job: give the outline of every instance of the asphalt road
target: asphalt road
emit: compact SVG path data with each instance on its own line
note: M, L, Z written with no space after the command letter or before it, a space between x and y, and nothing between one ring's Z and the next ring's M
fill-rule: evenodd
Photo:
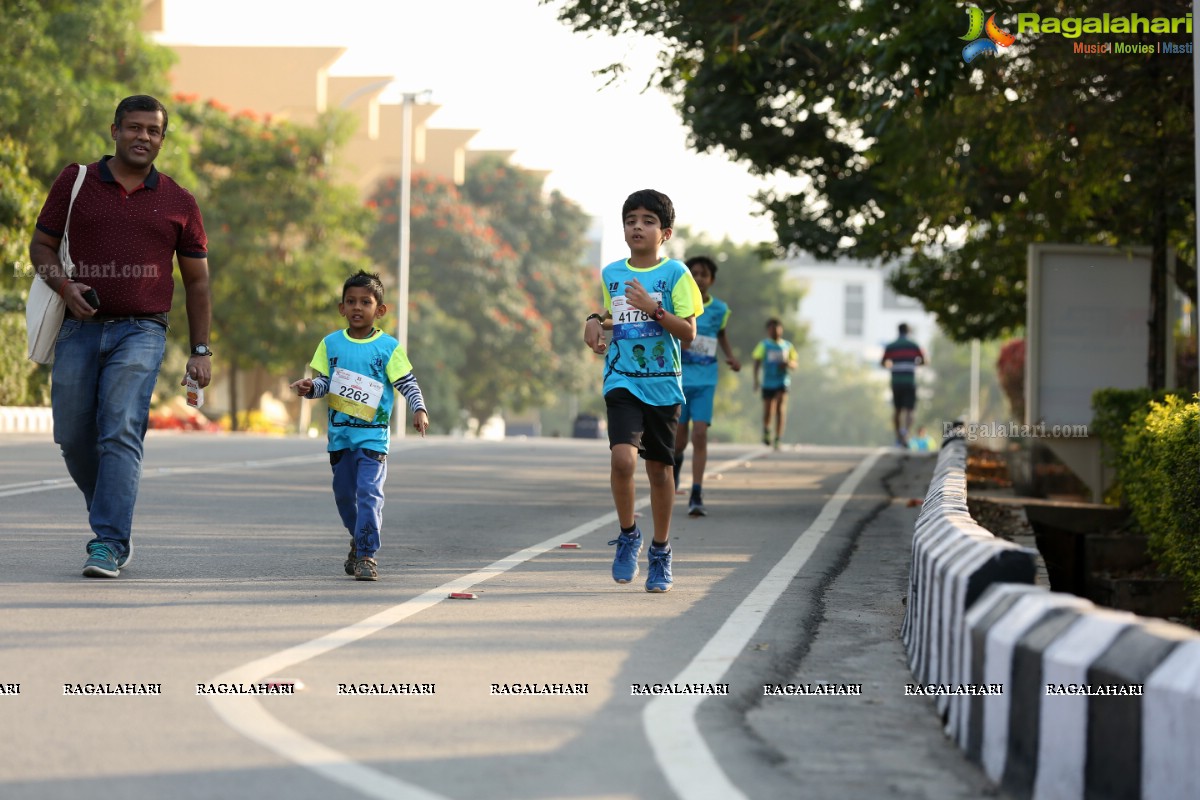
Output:
M664 595L647 594L639 580L620 587L609 576L614 532L606 445L597 441L405 439L390 456L379 583L356 582L341 571L348 537L337 521L322 440L151 434L134 530L134 560L116 581L80 578L88 534L82 502L48 436L7 436L0 440L0 737L0 798L473 798L852 797L973 798L988 793L984 779L942 735L928 699L903 696L908 674L898 639L912 526L932 462L891 452L828 448L784 450L725 445L712 448L706 498L711 516L690 520L680 497L673 528L675 589ZM831 686L860 694L764 696L769 687ZM228 694L221 689L290 683L292 694ZM138 694L88 695L89 686L132 687ZM644 479L639 485L643 523L650 525ZM478 599L448 600L458 590Z

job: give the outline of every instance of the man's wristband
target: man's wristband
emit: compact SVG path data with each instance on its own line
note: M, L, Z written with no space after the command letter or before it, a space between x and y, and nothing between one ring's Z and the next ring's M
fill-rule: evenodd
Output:
M604 320L604 316L597 313L593 313L585 318L585 324L589 321L593 319L597 320L602 325Z
M65 292L65 286L73 281L70 277L64 279L60 284L57 290L57 292L61 297L65 299L64 290Z

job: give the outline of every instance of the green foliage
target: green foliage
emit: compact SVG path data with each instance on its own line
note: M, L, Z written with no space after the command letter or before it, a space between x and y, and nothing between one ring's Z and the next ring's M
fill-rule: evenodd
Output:
M20 406L45 405L49 403L49 369L28 360L26 356L26 332L24 309L18 311L0 310L0 406Z
M1143 425L1153 401L1162 402L1174 393L1168 390L1153 391L1147 388L1122 389L1106 388L1093 391L1091 402L1093 414L1090 432L1099 438L1102 446L1102 456L1109 465L1115 467L1116 477L1112 485L1106 489L1104 501L1114 505L1128 505L1123 486L1123 476L1132 468L1125 447L1127 433Z
M578 358L580 319L596 307L597 291L591 269L584 264L583 235L589 224L589 217L580 207L557 191L544 198L542 191L542 179L495 156L482 158L468 170L462 190L463 197L478 208L486 210L492 226L503 241L509 243L519 258L517 284L531 299L533 308L544 317L550 328L551 349L537 355L537 369L546 385L546 392L537 404L544 405L560 394L577 392L587 381L592 371L586 359Z
M825 363L818 362L813 348L805 345L800 351L800 363L789 390L788 430L784 440L816 444L851 446L876 446L893 441L890 413L890 390L887 384L879 380L876 367L863 364L854 358L835 356ZM761 401L757 418L761 423Z
M213 348L232 372L260 367L300 378L297 365L307 364L321 336L341 326L337 311L343 280L358 269L369 266L363 247L371 216L358 200L352 188L330 183L330 159L351 133L347 119L330 115L313 127L261 119L246 111L233 116L214 101L203 103L179 97L174 119L193 136L197 183L193 189L202 210L209 239L210 278L213 300ZM235 415L240 411L236 397L231 397L230 408ZM176 326L176 336L186 336L186 326ZM178 296L175 305L182 308L183 298Z
M1193 396L1191 403L1176 395L1170 395L1161 402L1151 401L1144 416L1138 413L1126 428L1120 462L1120 476L1126 500L1138 524L1149 537L1150 552L1158 562L1185 581L1193 606L1200 607L1200 446L1200 395Z
M803 346L806 336L804 328L795 315L803 292L787 281L785 271L768 253L753 245L734 243L727 238L717 243L681 227L675 235L687 243L684 259L705 254L718 264L717 279L709 292L729 304L731 312L725 335L742 366L742 371L736 374L726 366L722 355L719 370L719 383L714 402L714 421L710 435L718 440L757 441L761 430L761 400L752 390L752 350L765 335L764 325L768 318L777 317L785 323L785 336L799 348ZM588 358L586 349L581 349L582 360L593 372L600 368ZM576 341L580 336L575 325Z
M80 3L61 0L3 0L0 30L0 267L0 296L17 292L22 302L28 283L28 246L38 211L51 182L68 163L94 161L112 145L107 135L118 100L135 93L163 93L172 56L169 50L148 41L138 29L143 4L137 0L114 0L102 3Z
M921 380L922 396L915 409L915 425L924 425L937 439L941 440L943 423L966 418L969 408L972 363L970 343L955 343L939 328L935 337L925 350L930 360L928 366L918 371L919 380L932 375L934 380ZM997 374L991 367L997 360L1001 346L998 341L980 342L979 377L979 417L976 422L1010 420L1005 400ZM928 399L923 398L927 389L933 393ZM889 388L889 410L891 401Z
M696 150L725 152L760 176L782 174L802 179L758 198L774 220L781 250L800 249L819 257L899 262L890 282L899 293L919 299L955 341L998 339L1023 325L1028 242L1057 242L1152 246L1193 253L1195 191L1192 71L1167 58L1081 59L1061 36L1023 34L1009 56L984 57L964 66L960 53L966 23L961 5L935 3L916 12L891 0L815 3L804 0L732 5L725 0L684 0L667 4L620 0L565 0L559 18L580 32L640 33L653 39L662 56L651 82L673 95ZM1180 17L1190 12L1189 3L1130 0L1089 6L1088 12ZM1067 4L1052 2L1037 9L1044 14L1070 15ZM1159 34L1121 36L1130 43L1161 39ZM996 19L1007 26L1013 18L1001 10Z
M69 0L4 0L0 40L0 138L9 137L28 146L28 172L41 184L47 187L67 163L96 160L111 144L108 134L117 102L131 94L152 94L162 99L166 97L167 71L174 57L169 49L151 42L138 28L144 4L138 0L112 0L82 3ZM0 186L7 181L0 172Z
M22 306L33 274L29 264L29 244L42 196L42 189L27 170L28 150L24 145L9 136L0 134L0 294L19 294Z
M1126 429L1132 425L1139 425L1143 422L1148 411L1151 400L1155 398L1155 393L1145 388L1126 389L1106 388L1093 391L1091 402L1093 413L1091 433L1099 437L1100 441L1113 453L1119 453L1125 438ZM1160 393L1159 400L1166 394Z

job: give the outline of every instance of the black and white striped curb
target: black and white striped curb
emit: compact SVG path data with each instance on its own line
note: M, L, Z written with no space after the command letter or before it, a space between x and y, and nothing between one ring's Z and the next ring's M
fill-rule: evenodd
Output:
M1024 585L997 584L967 612L962 684L1003 686L1003 693L953 698L951 720L954 735L969 757L981 763L988 777L1016 796L1040 798L1151 798L1171 800L1200 797L1200 634L1177 624L1097 607L1087 600Z
M1037 553L994 536L971 519L966 502L966 442L955 438L944 444L914 532L909 587L902 635L914 676L922 684L947 684L956 670L956 660L963 647L964 618L968 608L995 582L1034 583ZM948 696L938 695L937 706L943 718L947 712Z
M946 443L915 531L907 613L902 631L914 676L923 683L947 688L935 698L948 732L970 758L980 763L988 777L1016 796L1048 800L1095 798L1180 800L1200 798L1200 634L1182 626L1098 607L1086 599L1033 586L1032 551L1000 545L965 512L965 442Z

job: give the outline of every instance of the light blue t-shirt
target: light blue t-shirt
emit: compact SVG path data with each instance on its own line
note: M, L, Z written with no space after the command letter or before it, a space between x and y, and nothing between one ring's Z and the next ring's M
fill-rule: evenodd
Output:
M702 296L688 268L678 260L664 258L651 268L634 268L625 260L613 262L602 269L604 304L613 317L612 339L606 355L603 391L606 394L616 388L625 388L648 405L669 406L684 402L681 380L680 342L657 322L625 301L626 282L635 279L670 313L684 318L704 313Z
M682 382L684 387L714 386L718 383L719 335L726 327L730 313L729 305L717 298L711 297L704 305L704 314L697 319L697 336L688 349L682 349Z
M344 449L369 449L384 453L388 452L390 441L390 425L395 393L392 384L412 371L412 366L396 338L379 330L366 339L351 338L345 329L326 335L318 347L309 365L317 372L330 378L331 385L326 397L329 404L328 435L328 450L332 452Z

